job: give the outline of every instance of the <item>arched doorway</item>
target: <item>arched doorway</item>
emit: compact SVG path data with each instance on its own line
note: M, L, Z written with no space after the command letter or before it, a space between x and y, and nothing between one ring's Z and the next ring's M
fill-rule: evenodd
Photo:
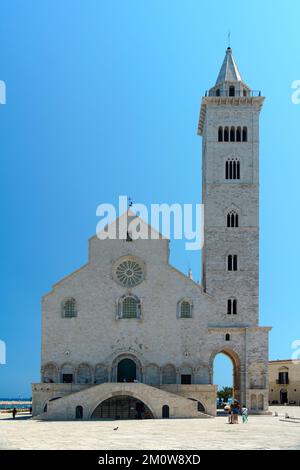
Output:
M226 402L233 400L238 400L240 403L244 398L241 393L240 360L237 354L233 351L229 349L223 349L212 354L210 363L211 379L212 384L218 385L218 394L220 398L218 402L220 409L223 410L223 401Z
M163 405L162 410L162 418L167 419L169 418L169 406L167 405Z
M83 407L81 406L77 406L75 411L75 415L76 419L82 419L83 417Z
M117 369L117 381L120 382L133 382L137 377L136 363L131 359L127 358L121 360L118 364Z
M147 405L140 400L135 398L131 396L123 395L112 397L104 401L96 407L92 414L91 419L112 419L116 420L145 419L153 419L154 417L151 411Z

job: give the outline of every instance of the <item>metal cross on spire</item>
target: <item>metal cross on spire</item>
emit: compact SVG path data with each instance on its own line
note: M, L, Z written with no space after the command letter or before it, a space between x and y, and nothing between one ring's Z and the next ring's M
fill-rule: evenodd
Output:
M129 195L128 197L128 209L132 207L133 203L132 199Z
M231 32L229 29L228 34L228 46L230 49L231 45Z

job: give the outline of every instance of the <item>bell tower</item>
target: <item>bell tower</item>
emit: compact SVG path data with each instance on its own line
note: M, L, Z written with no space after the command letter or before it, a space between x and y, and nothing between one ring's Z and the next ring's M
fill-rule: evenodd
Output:
M202 136L202 201L204 205L204 246L202 258L202 284L206 292L213 296L217 304L217 318L212 319L219 325L258 326L259 266L259 116L264 100L260 92L254 92L243 80L233 56L232 49L228 46L216 83L205 95L202 99L198 130L198 134Z

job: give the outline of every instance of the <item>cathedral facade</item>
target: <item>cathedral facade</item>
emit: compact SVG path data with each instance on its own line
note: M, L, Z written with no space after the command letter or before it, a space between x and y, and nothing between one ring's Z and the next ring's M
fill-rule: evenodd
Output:
M198 130L202 138L202 183L204 211L204 247L202 255L202 284L198 284L169 264L169 240L160 235L154 239L112 239L101 240L96 236L90 239L88 263L53 286L52 290L42 299L42 351L41 382L32 385L33 415L43 419L165 418L190 417L205 418L216 414L216 386L213 382L213 363L217 354L223 353L232 360L234 397L244 404L254 413L266 413L268 406L268 334L271 328L259 326L259 116L264 100L259 92L253 92L243 80L232 55L232 49L228 48L215 86L208 91L202 99ZM135 214L127 213L133 219Z

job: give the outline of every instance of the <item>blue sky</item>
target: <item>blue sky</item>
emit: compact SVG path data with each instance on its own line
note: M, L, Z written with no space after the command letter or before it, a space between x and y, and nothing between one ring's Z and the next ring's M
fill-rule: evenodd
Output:
M261 89L267 98L261 118L260 301L260 324L274 326L270 336L270 358L291 358L291 342L300 338L298 282L299 258L299 135L300 107L291 102L291 83L300 78L299 47L299 27L300 5L298 1L222 1L178 0L50 0L1 0L0 77L7 85L7 105L0 106L1 282L0 338L7 343L7 365L0 365L0 396L30 395L30 382L39 381L41 315L40 298L58 280L87 261L87 239L95 233L97 205L103 202L117 203L119 194L130 194L135 201L147 204L167 202L192 203L201 202L201 139L196 133L201 98L207 88L213 85L224 57L229 29L234 56L244 79L253 89ZM185 273L190 265L196 278L200 278L200 252L186 252L182 242L171 242L171 262ZM218 360L215 382L227 384L228 368L224 361Z

